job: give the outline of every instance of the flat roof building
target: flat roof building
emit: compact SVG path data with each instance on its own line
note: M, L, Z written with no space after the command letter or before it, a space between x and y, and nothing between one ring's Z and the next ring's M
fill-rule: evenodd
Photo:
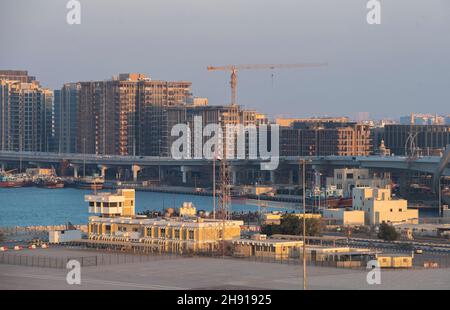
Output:
M364 211L365 215L365 225L375 226L379 225L383 222L393 224L410 223L417 224L419 219L418 210L408 209L407 200L401 199L393 199L391 196L391 189L369 188L362 188L358 187L353 189L353 210L357 210Z
M365 215L364 211L356 210L347 210L343 208L329 208L323 210L323 219L336 225L353 226L361 226L365 225Z
M89 212L99 215L89 216L88 233L90 244L100 246L137 246L149 252L183 253L192 252L203 252L212 253L219 250L220 243L239 238L243 221L226 220L226 221L203 218L196 216L194 206L184 204L181 210L184 216L180 217L171 217L149 218L145 216L136 216L134 212L135 205L134 201L134 190L128 189L123 189L113 193L103 193L95 195L86 195L85 199L89 204Z
M369 169L353 168L345 168L341 169L334 169L334 173L333 177L326 178L327 190L331 192L331 188L335 186L336 195L347 198L352 196L352 192L353 188L358 187L388 188L391 183L390 176L389 172L378 176L374 174L369 172Z

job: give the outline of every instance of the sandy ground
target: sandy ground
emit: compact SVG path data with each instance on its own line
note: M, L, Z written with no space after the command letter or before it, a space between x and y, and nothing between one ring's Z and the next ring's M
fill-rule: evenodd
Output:
M167 259L160 257L154 257L153 259L141 262L113 264L85 267L81 268L81 285L69 285L66 281L66 275L69 270L63 269L32 267L0 264L0 289L153 289L157 290L172 289L225 289L229 288L238 289L302 289L302 266L245 261L234 259L200 258L187 258ZM308 277L309 289L450 289L450 269L422 270L381 270L381 285L369 285L366 280L367 272L362 270L315 267L308 266ZM50 256L71 257L96 255L96 252L78 250L54 249L50 251L35 252L35 255L45 253Z

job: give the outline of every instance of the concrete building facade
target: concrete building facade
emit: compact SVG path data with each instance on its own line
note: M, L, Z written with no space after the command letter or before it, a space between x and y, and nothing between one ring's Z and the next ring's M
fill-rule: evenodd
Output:
M397 155L411 155L411 152L414 152L414 155L435 155L440 153L450 142L450 125L385 125L384 134L384 141L386 148L390 149L391 153Z
M50 90L41 87L37 81L31 79L31 83L22 82L20 81L4 79L0 81L0 149L7 151L22 151L41 152L50 151L53 146L54 133L53 94ZM23 76L21 80L26 79Z
M62 153L77 153L77 145L76 141L77 137L77 121L78 97L80 86L78 83L67 83L59 90L54 90L55 130L55 145L56 143L55 151Z
M183 206L184 217L149 218L135 215L135 205L134 190L120 190L116 193L103 193L95 195L88 195L84 198L89 204L89 212L96 215L89 217L88 232L89 238L94 245L99 243L112 245L124 242L131 244L137 244L149 251L154 251L171 253L206 252L210 253L219 250L220 243L241 237L240 233L243 222L229 220L225 221L202 218L191 215L193 206L189 206L189 213L186 209L187 205Z
M361 210L347 210L343 208L329 208L323 210L323 219L336 225L353 226L361 226L365 225L365 212Z
M329 192L331 188L335 188L336 194L339 196L347 198L352 196L352 192L353 188L358 187L386 188L390 186L391 182L389 173L379 176L370 173L369 169L356 169L344 168L342 169L334 169L334 177L328 177L326 181L327 188L327 192Z
M326 156L330 155L345 156L366 156L371 154L373 150L371 130L369 125L346 122L331 121L323 122L318 121L316 122L309 121L305 122L293 121L290 127L281 127L281 154L285 156Z
M407 223L417 224L419 220L418 210L408 209L407 200L401 199L393 199L391 196L391 189L369 188L360 188L358 187L353 189L353 210L365 211L365 225L376 226L382 223L396 224Z
M192 101L191 82L176 82L154 81L142 74L131 73L123 74L106 81L80 82L77 117L78 121L77 138L77 151L94 154L131 155L152 155L147 146L159 142L153 131L157 127L159 119L161 124L165 118L162 108L170 106L184 105Z

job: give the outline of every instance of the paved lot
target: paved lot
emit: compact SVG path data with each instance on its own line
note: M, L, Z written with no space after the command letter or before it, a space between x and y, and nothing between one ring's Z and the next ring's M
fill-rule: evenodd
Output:
M81 285L68 285L65 281L67 270L62 269L30 267L0 264L0 289L157 289L222 289L226 288L243 289L300 289L302 284L301 271L301 266L285 265L270 263L251 262L232 259L192 258L182 258L178 259L160 259L143 262L86 267L82 268L81 277L82 281ZM412 270L382 271L381 277L382 285L368 285L366 281L366 272L362 270L356 270L315 267L308 267L310 289L450 289L450 269L428 270ZM76 254L83 254L83 251L77 251ZM68 253L64 251L60 255Z

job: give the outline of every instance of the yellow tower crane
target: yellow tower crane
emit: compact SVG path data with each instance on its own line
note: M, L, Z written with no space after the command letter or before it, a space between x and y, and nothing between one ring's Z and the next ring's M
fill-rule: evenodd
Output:
M236 106L237 102L237 74L238 70L263 69L285 69L306 68L310 68L327 66L327 63L305 63L303 64L252 64L236 65L214 66L208 66L207 69L209 71L227 71L231 72L231 78L230 82L231 90L231 104Z

